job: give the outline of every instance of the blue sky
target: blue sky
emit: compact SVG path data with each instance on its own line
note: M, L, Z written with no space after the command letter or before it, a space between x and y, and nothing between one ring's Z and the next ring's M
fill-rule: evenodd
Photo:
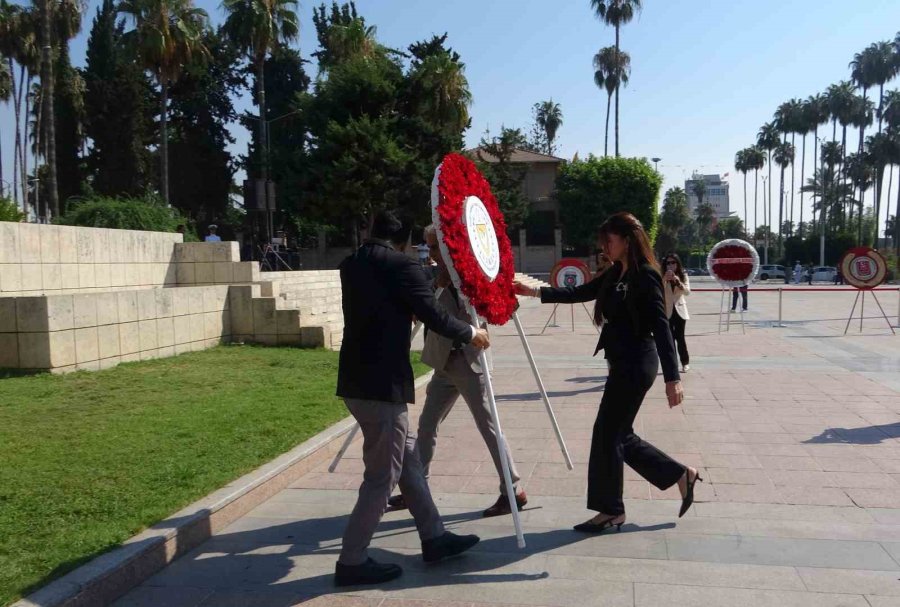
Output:
M758 127L770 119L779 102L823 91L830 83L849 78L848 64L855 53L874 41L892 39L900 29L900 3L895 0L863 0L853 3L824 0L759 0L751 3L732 0L645 0L642 14L622 30L622 48L632 55L632 81L621 93L621 153L627 156L659 157L666 188L682 184L694 169L709 173L731 173L732 205L743 216L742 181L733 169L734 152L753 143ZM496 132L501 125L529 128L533 103L550 98L561 104L565 121L559 133L560 156L602 154L606 96L593 85L591 60L597 49L614 43L614 32L592 16L589 0L464 0L446 1L357 0L357 7L385 45L401 48L435 33L449 32L449 42L462 56L474 98L471 127L466 143L475 145L487 126ZM316 3L301 2L301 49L305 56L315 50L315 33L310 16ZM86 37L98 2L91 0L82 35L72 43L73 62L83 65ZM11 174L11 110L1 111L5 173ZM223 19L219 0L196 0L217 24ZM237 151L245 150L246 134L236 127ZM890 88L900 88L899 79ZM238 107L249 107L246 99ZM808 144L811 165L811 138Z

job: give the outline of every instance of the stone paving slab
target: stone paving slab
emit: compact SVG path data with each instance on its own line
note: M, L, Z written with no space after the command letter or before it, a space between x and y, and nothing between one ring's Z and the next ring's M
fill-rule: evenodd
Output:
M494 329L494 378L503 424L530 500L522 516L528 547L517 549L510 518L482 519L479 513L495 499L499 480L465 406L456 407L441 428L430 486L449 529L480 534L482 542L466 556L434 567L422 564L418 538L408 512L388 512L373 542L373 556L402 564L405 576L383 587L337 590L331 579L347 515L354 503L362 469L360 440L354 442L334 475L324 463L117 602L118 607L161 605L177 607L215 606L464 607L597 605L658 606L900 606L900 337L892 337L882 318L866 318L863 332L842 336L853 293L783 292L784 327L777 327L777 293L752 293L745 335L737 324L718 334L719 293L692 294L688 336L693 370L684 376L687 403L669 411L661 380L653 387L635 424L636 432L685 463L698 467L706 481L697 485L698 504L682 519L677 519L678 490L660 492L627 468L624 485L628 522L620 532L587 537L570 529L590 515L584 503L591 429L607 371L603 359L589 356L598 335L582 313L573 332L564 313L559 324L538 335L551 310L528 300L519 310L576 468L568 472L513 328ZM896 322L897 294L879 297Z

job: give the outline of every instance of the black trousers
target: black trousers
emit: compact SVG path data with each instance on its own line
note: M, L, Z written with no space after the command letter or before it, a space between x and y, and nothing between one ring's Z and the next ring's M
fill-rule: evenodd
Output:
M686 343L685 335L686 327L686 321L674 310L669 319L669 323L677 349L680 361L683 366L689 365L690 358Z
M743 286L741 287L734 287L732 293L732 310L736 310L737 306L739 291L742 297L742 306L744 310L747 310L748 304L748 286Z
M675 484L685 471L685 467L634 433L633 423L646 394L656 378L659 363L656 351L650 350L632 359L609 361L609 374L594 426L588 473L588 508L607 514L614 515L624 514L623 491L624 464L626 463L648 481L662 491Z

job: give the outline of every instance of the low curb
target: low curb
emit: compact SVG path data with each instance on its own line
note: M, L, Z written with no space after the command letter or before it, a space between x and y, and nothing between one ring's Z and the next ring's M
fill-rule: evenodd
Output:
M347 417L284 454L201 499L125 542L122 546L98 557L13 604L11 607L96 607L110 604L181 556L203 543L216 532L224 528L335 455L340 450L340 439L354 427L355 419ZM417 379L414 386L418 392L433 376L433 370Z

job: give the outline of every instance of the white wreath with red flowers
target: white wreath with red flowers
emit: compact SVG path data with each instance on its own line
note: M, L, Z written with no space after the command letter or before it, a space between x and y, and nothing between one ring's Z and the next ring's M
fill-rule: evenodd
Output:
M758 253L750 243L739 239L729 239L717 243L708 254L707 261L707 268L709 272L721 285L729 287L737 287L744 286L755 278L759 269L760 262Z
M445 261L452 281L465 301L470 302L480 316L492 325L503 325L511 318L518 304L513 289L514 259L503 216L487 181L470 159L458 154L449 154L435 171L431 196L432 218L442 255Z

